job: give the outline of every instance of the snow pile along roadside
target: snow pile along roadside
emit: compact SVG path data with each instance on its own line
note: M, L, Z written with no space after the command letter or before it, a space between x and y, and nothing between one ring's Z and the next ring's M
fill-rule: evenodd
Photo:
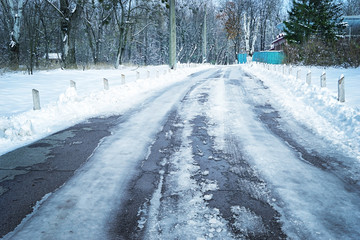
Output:
M351 107L346 103L340 103L337 99L337 95L332 91L326 88L322 88L314 84L306 84L304 73L302 78L297 79L296 74L296 69L292 69L292 74L284 74L282 69L279 71L269 70L261 64L250 64L246 65L241 65L243 69L260 79L272 90L274 100L271 104L277 104L279 108L283 108L295 118L302 122L308 128L317 134L324 137L331 142L340 147L346 152L356 157L360 160L360 112L358 108ZM354 94L355 89L348 89L350 94ZM358 90L360 87L360 83L358 83Z
M121 114L133 106L140 103L149 96L151 92L161 89L174 83L182 80L188 75L203 69L209 68L209 66L202 66L194 68L186 67L160 75L158 70L158 76L149 78L132 79L132 81L127 80L125 84L110 84L110 90L101 90L98 86L92 87L93 83L91 78L87 83L91 86L87 86L86 79L82 79L83 83L89 90L87 94L83 93L79 94L79 90L71 87L64 92L58 95L57 99L41 106L41 110L35 111L30 109L24 112L9 116L0 116L0 155L27 144L92 117L99 116L107 116ZM54 77L54 85L58 85L58 82L65 82L68 84L69 79L79 79L83 73L85 78L89 77L81 71L70 71L60 76L57 71L47 73L48 78ZM102 80L101 76L105 76L109 74L109 70L101 70L96 73L96 78ZM28 101L27 96L17 96L24 101ZM47 84L48 91L53 91L51 84ZM15 102L13 108L17 107Z

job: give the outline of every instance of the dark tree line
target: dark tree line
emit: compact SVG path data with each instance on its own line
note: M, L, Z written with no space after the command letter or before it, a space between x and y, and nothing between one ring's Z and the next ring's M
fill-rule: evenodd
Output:
M291 9L289 12L289 17L285 24L285 31L288 44L285 49L288 63L299 63L313 65L326 65L324 66L335 65L348 67L351 66L356 67L360 65L360 40L358 37L351 39L349 35L346 35L346 24L343 17L344 14L360 14L360 0L351 0L340 3L338 1L328 0L319 1L317 0L293 0Z
M34 68L49 67L49 53L55 53L61 56L61 67L67 68L85 67L89 65L111 65L116 67L120 64L136 64L140 65L157 64L167 64L169 55L169 16L168 1L164 0L0 0L0 66L16 69L20 67L28 69L30 73ZM280 14L282 6L282 0L261 0L257 1L243 0L228 0L220 1L204 0L176 0L176 27L177 61L184 62L203 62L205 57L207 62L218 64L232 63L236 60L236 53L267 49L276 34L275 26L281 19ZM236 16L238 28L233 34L226 27L232 19L232 15Z
M289 20L285 22L285 29L286 37L290 43L302 43L306 42L311 38L318 38L325 42L333 41L336 40L337 36L341 34L345 28L342 15L341 4L338 4L331 0L324 0L320 1L316 0L293 0L292 3L293 4L292 9L289 13Z

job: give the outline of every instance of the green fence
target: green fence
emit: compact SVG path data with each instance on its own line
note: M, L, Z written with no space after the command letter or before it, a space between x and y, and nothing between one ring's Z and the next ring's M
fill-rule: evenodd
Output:
M271 64L282 64L284 60L285 55L284 54L282 51L265 51L261 52L254 52L252 59L252 61L259 62L261 62Z

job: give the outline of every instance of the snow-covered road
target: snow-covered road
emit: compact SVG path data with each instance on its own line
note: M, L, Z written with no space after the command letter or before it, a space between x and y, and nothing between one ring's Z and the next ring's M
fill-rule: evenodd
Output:
M141 104L136 106L121 116L123 120L101 144L87 163L63 186L44 200L29 218L3 239L287 239L360 239L360 187L358 181L359 164L357 158L324 137L319 135L296 119L277 102L271 87L247 70L233 66L210 68L206 71L193 74L186 79L156 91Z

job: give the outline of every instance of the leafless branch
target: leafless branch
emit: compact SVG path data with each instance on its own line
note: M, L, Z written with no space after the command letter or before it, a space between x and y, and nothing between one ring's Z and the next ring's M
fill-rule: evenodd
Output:
M60 9L53 4L50 0L46 0L46 2L50 4L60 15L64 20L68 21L68 20L65 16L60 10Z

